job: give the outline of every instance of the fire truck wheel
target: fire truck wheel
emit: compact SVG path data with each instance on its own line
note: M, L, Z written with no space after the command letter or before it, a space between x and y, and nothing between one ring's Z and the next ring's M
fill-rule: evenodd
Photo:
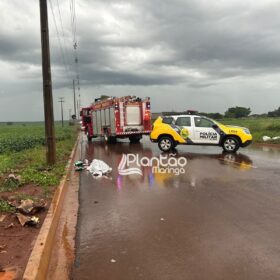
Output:
M105 131L104 134L104 141L107 143L116 143L117 141L116 142L116 137L110 136L108 135L108 131Z
M171 137L167 136L164 136L160 138L158 142L158 146L160 150L164 152L168 152L174 148L174 141Z
M107 143L109 143L109 140L110 138L107 131L105 131L104 134L104 141Z
M117 142L117 138L112 136L110 137L109 138L109 143L115 144Z
M129 136L130 143L139 143L142 137L140 136L131 136L130 138Z

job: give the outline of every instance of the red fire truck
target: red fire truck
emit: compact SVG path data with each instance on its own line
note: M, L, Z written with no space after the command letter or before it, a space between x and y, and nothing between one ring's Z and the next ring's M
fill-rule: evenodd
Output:
M83 109L82 107L80 111L81 123L81 130L85 131L90 128L88 127L91 126L91 107L83 107Z
M116 138L129 138L130 142L139 142L143 135L149 135L151 131L150 97L143 99L133 96L127 96L123 97L118 97L103 99L96 99L94 103L90 107L82 108L81 113L82 121L82 125L89 141L93 138L98 137L104 137L105 142L116 142Z

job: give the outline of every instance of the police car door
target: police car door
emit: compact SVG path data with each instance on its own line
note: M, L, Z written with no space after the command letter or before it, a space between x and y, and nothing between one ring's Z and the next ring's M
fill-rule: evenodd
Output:
M193 128L191 124L191 117L189 116L178 116L175 122L175 125L179 127L181 130L180 134L187 142L191 142L189 140L193 141L192 140L194 137L194 133Z
M194 133L195 141L193 142L202 144L204 143L207 144L218 144L220 140L220 136L213 127L215 123L209 119L202 117L195 116L193 119L194 121Z

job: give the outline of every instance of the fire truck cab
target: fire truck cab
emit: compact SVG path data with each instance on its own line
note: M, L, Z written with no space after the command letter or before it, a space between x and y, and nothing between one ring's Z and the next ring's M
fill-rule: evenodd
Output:
M83 109L82 107L80 111L81 123L81 130L86 132L86 131L91 129L91 107L83 107Z
M90 108L90 123L86 127L85 132L87 135L89 141L95 137L103 137L106 142L116 142L117 138L129 138L130 142L139 142L143 135L149 135L152 129L151 124L150 102L150 98L146 98L144 99L133 96L126 96L118 98L116 97L104 99L96 99ZM85 118L86 122L89 119Z

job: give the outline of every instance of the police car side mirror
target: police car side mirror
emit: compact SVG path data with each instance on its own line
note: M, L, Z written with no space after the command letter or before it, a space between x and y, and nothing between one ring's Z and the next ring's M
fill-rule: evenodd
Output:
M217 124L213 124L212 127L213 129L217 129L218 127L218 125Z

